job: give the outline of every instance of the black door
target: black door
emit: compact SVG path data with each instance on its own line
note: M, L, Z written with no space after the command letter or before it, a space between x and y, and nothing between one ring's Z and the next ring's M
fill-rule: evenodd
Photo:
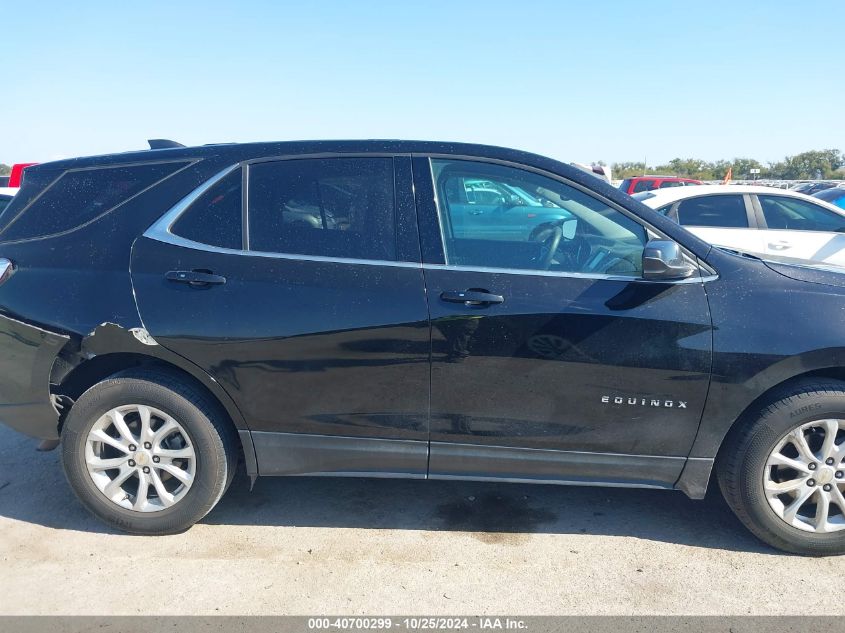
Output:
M261 474L290 474L316 472L425 476L428 438L429 328L411 188L410 158L385 156L347 157L260 161L240 166L188 198L134 245L132 275L143 323L155 340L199 365L223 386L236 402L252 432ZM248 213L243 213L244 187L248 190ZM249 231L242 231L242 218L247 219Z
M415 158L415 181L432 322L431 477L502 477L520 480L617 481L667 487L677 480L696 433L708 386L711 351L711 325L702 279L658 283L641 280L641 259L648 232L639 222L585 191L529 170L481 161ZM523 200L496 211L509 231L495 232L488 224L475 236L467 219L467 190L481 182L516 191ZM516 237L512 229L521 222L522 230Z

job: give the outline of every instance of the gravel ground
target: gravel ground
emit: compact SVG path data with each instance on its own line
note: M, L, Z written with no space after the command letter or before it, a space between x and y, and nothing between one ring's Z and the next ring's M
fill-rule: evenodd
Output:
M57 452L36 453L35 442L0 426L0 614L214 614L734 614L841 614L845 609L832 595L845 573L845 558L811 559L779 554L750 537L718 497L693 502L680 493L661 491L444 482L332 479L260 479L251 493L246 477L238 478L218 507L201 523L182 535L156 538L125 536L102 526L77 503L65 481Z

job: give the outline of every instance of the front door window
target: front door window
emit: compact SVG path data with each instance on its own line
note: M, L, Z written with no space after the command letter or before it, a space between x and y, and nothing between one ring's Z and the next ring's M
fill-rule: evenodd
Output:
M642 273L641 259L646 237L645 228L628 216L574 187L530 171L486 163L456 160L433 160L433 171L447 264L474 267L604 274L637 277Z

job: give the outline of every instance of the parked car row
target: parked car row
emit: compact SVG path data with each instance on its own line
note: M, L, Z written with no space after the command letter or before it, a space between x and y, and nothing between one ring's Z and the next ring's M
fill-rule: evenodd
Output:
M812 181L808 182L804 182L793 185L789 188L791 190L808 195L812 195L825 190L839 186L838 181Z

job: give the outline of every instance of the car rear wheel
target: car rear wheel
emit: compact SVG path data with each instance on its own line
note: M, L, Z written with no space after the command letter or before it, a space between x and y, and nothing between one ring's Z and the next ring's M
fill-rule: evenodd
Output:
M718 467L719 484L728 503L743 523L760 539L777 548L794 553L819 556L845 553L845 383L827 380L802 383L775 396L773 402L758 412L754 418L731 434L720 456Z
M232 479L237 463L237 436L225 414L203 391L165 371L133 370L110 377L87 390L72 407L62 430L62 458L68 481L81 502L96 516L118 529L135 534L169 534L183 531L204 517L219 501Z

